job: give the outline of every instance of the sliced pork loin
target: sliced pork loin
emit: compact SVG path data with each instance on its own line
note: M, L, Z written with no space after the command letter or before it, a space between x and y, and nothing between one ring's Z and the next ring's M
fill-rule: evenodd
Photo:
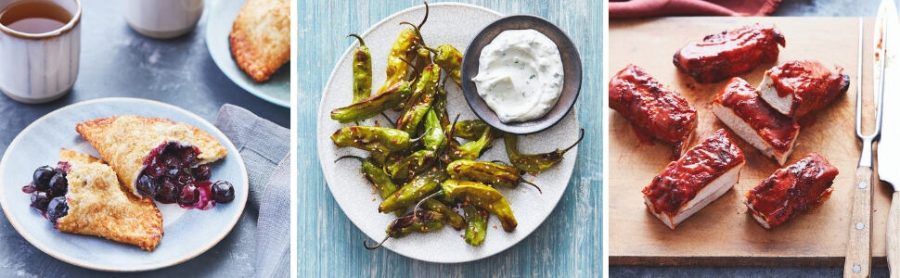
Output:
M741 78L737 77L732 79L724 89L718 93L713 101L712 110L716 117L740 137L758 149L764 154L775 159L782 166L793 150L794 144L800 130L799 124L793 119L778 112L764 101L757 93L754 87Z
M677 225L698 211L723 195L738 182L741 169L745 164L745 157L740 148L735 144L726 130L720 129L712 135L687 151L677 160L672 162L642 190L647 209L670 228L675 229Z
M693 77L697 82L704 83L719 82L751 71L759 65L776 61L779 54L779 46L785 46L785 37L772 25L754 24L737 28L706 36L700 41L691 42L679 50L673 57L673 63L680 71Z
M831 185L838 174L838 169L834 167L823 157L816 153L812 153L804 158L788 166L777 170L770 176L746 194L746 203L752 216L765 228L769 229L780 225L802 213L818 206L827 200L832 191Z
M816 61L806 60L790 61L772 68L767 71L762 82L758 88L760 96L775 109L782 114L796 118L800 118L812 112L822 109L834 101L840 96L845 94L849 87L849 76L843 73L843 69L837 66L833 70Z
M650 137L676 146L676 156L681 154L687 147L697 125L697 112L680 94L665 87L642 69L634 65L628 65L614 76L609 83L609 106L628 120L640 137Z

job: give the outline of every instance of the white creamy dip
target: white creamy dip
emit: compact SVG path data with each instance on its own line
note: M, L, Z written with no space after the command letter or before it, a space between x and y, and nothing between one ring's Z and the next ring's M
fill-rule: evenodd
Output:
M480 57L479 74L472 79L476 84L480 96L497 115L501 121L505 123L530 121L544 116L555 106L562 91L564 73L560 54L556 44L543 34L531 29L526 30L508 30L501 33L483 48Z

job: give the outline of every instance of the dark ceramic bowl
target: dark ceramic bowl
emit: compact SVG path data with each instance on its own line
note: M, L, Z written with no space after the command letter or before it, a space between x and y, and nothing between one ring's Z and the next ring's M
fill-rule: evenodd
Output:
M538 132L548 129L564 118L573 107L580 92L582 76L582 65L578 50L565 33L552 23L538 17L523 15L516 15L503 18L488 25L472 41L465 53L461 70L462 90L468 104L477 116L491 126L505 132L515 134L529 134ZM478 74L481 52L484 47L492 42L494 38L502 32L508 30L523 30L525 29L533 29L543 34L555 43L560 53L564 72L564 80L562 92L555 106L545 115L541 118L525 122L503 123L478 94L477 87L472 79Z

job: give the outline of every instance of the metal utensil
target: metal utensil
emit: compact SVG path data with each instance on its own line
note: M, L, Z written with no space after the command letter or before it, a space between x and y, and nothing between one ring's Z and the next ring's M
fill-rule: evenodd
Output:
M863 41L862 23L860 18L860 39L858 69L856 89L856 100L855 131L863 146L858 164L852 202L850 222L850 230L844 269L844 277L866 277L870 276L871 266L872 183L874 183L873 160L873 143L879 140L881 131L884 85L885 63L881 63L886 53L889 22L891 17L896 21L896 11L891 0L883 0L880 7L876 21L874 49L875 73L873 81L876 86L876 115L874 131L870 134L864 136L862 129L863 98L862 93L862 49Z
M900 277L900 232L900 194L900 174L896 169L900 162L900 129L889 124L883 131L879 140L877 161L880 179L890 184L893 190L891 207L889 211L887 226L887 251L888 263L892 277ZM900 30L900 23L897 18L896 8L890 0L884 8L886 13L884 29L886 34L892 34L883 39L893 46L895 43L893 35ZM876 61L876 65L884 68L883 76L896 78L900 73L900 68L897 64L898 55L893 50L897 48L888 49L885 45L883 59ZM883 112L884 121L890 123L900 121L900 111L894 108ZM897 92L899 84L890 78L881 78L885 91ZM891 106L896 106L900 100L896 94L885 94L881 100Z

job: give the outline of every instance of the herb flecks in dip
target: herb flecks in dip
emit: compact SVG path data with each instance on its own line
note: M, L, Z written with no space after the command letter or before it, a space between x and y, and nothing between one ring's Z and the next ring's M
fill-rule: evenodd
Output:
M479 61L479 74L472 79L476 84L479 95L504 123L524 122L541 118L555 106L561 94L564 76L562 60L556 44L545 35L535 30L508 30L501 33L482 49Z

